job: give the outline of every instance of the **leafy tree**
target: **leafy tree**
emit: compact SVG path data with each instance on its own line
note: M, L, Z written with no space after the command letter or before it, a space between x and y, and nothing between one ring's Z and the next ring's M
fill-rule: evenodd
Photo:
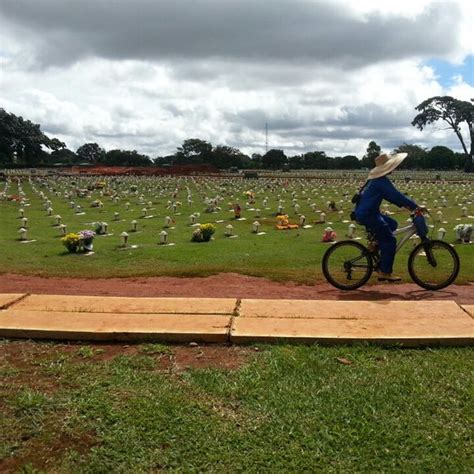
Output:
M0 159L6 166L15 165L35 166L40 165L46 154L43 150L43 146L54 150L64 148L65 144L55 138L51 139L41 131L40 125L7 112L0 107Z
M92 163L96 163L100 161L104 158L105 154L105 150L100 147L97 143L86 143L77 149L76 153L80 160Z
M296 169L294 170L303 169L304 165L304 162L303 155L296 155L288 158L288 164L290 169Z
M463 153L455 152L454 156L455 164L455 169L460 170L460 169L464 169L465 163L465 154Z
M373 168L375 165L375 159L381 152L381 148L375 141L371 141L370 143L369 141L368 147L364 156L361 161L361 166L364 167L369 168Z
M312 152L308 152L303 155L303 167L306 169L327 169L329 166L329 162L330 158L326 156L325 151L314 151Z
M340 164L339 169L359 169L361 165L361 163L357 157L353 155L346 155L340 159Z
M200 139L192 138L184 141L181 147L178 147L174 161L175 164L196 164L209 163L211 160L212 144Z
M253 153L250 158L251 164L251 168L258 169L259 169L263 167L262 160L262 155L258 153Z
M455 156L453 151L447 147L441 146L434 146L427 154L425 163L427 169L446 170L454 169L455 165Z
M46 164L55 165L55 164L68 165L72 165L78 163L78 158L76 154L72 151L66 148L62 148L52 152L45 160Z
M175 157L175 155L168 155L166 156L158 156L153 160L154 164L158 166L169 165L172 163Z
M466 157L465 160L464 169L467 173L472 171L472 167L474 151L474 130L473 126L474 118L474 103L466 101L462 101L449 96L436 96L427 99L414 108L420 112L411 123L421 131L429 124L442 120L454 131L460 142ZM460 126L465 123L469 131L470 147L469 152Z
M102 160L103 163L110 166L150 166L152 163L149 157L145 155L140 154L135 150L131 151L116 149L107 152Z
M287 158L285 154L282 150L274 149L270 149L262 158L262 166L267 169L280 169L287 164Z
M236 148L223 145L217 145L212 151L210 163L221 169L226 168L234 167L243 168L245 163L249 164L249 158L244 155L241 151Z
M49 139L49 141L47 145L48 147L49 148L54 151L58 151L66 148L66 144L58 139L56 138L51 138L53 139Z
M408 155L406 159L400 164L400 169L409 169L426 168L425 164L427 156L427 149L417 145L404 143L393 150L396 153L407 153Z

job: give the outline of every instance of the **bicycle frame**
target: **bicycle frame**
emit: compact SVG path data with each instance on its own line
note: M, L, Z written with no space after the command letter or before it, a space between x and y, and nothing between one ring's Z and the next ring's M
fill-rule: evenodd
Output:
M417 230L414 222L413 221L408 225L393 231L393 235L396 237L400 235L404 235L397 243L395 253L396 255L399 251L411 237L417 234ZM360 256L346 263L350 263L351 266L357 268L357 267L364 269L365 265L360 265L356 263L364 256ZM372 253L372 258L375 264L378 265L379 256L379 252L377 249L376 253ZM428 252L427 256L430 261L435 262L429 248L427 248ZM424 239L424 242L426 242L430 239ZM429 212L426 213L430 216Z
M411 237L417 233L414 223L411 223L410 225L397 229L392 233L395 237L399 235L406 234L397 243L396 249L396 253L400 252L399 251L403 246Z

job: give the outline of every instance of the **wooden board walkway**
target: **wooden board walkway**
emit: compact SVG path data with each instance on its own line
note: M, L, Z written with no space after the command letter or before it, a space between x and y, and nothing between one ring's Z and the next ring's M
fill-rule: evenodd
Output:
M0 337L11 338L116 341L224 342L240 343L267 342L337 343L370 342L389 345L398 344L411 346L430 345L472 345L474 341L474 305L460 306L453 301L336 301L314 300L266 300L223 298L143 298L8 294L0 294Z

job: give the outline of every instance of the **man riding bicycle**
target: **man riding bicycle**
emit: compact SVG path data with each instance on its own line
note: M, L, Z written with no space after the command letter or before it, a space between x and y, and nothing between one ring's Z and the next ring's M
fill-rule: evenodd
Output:
M388 216L381 213L380 208L381 203L384 199L401 208L403 207L413 211L417 209L418 205L395 188L387 176L406 158L407 153L400 153L389 155L384 153L375 158L375 166L369 173L366 183L361 191L355 210L355 217L357 222L364 225L368 231L375 235L380 251L380 266L378 270L378 281L397 282L402 278L392 275L397 241L393 234L399 224Z

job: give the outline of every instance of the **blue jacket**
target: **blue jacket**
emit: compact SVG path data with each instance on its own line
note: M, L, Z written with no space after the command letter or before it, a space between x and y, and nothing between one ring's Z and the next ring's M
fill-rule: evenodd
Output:
M366 218L380 213L379 209L382 201L384 199L400 207L406 207L413 210L417 207L416 203L397 190L387 176L384 176L376 179L369 180L362 192L358 203L355 210L356 219L362 221Z

